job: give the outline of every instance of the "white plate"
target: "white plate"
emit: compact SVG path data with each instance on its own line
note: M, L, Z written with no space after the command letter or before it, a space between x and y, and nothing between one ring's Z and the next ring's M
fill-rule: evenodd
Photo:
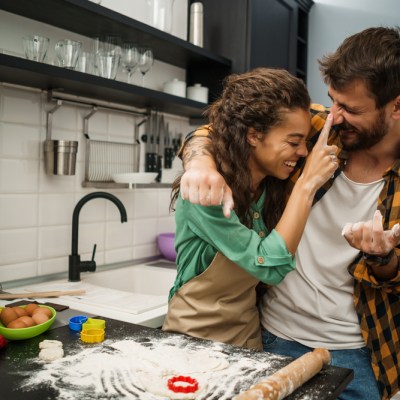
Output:
M112 179L117 183L122 183L129 184L130 186L134 184L143 184L154 183L158 173L140 172L138 173L126 173L116 174L112 175Z

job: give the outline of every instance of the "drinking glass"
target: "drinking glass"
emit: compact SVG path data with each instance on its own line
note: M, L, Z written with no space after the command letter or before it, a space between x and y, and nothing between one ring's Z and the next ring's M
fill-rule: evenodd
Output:
M120 55L110 52L106 52L100 51L96 57L97 61L96 63L98 76L109 79L115 79L116 77L120 61Z
M55 48L55 52L57 57L59 61L60 66L66 68L71 69L75 69L80 54L81 46L82 48L82 43L78 41L68 40L70 39L65 39L56 43Z
M79 57L77 63L76 70L86 73L95 75L96 73L95 56L93 53L89 52L82 52Z
M122 51L121 62L124 72L126 72L128 76L127 82L130 84L132 75L135 71L138 65L139 61L139 53L137 47L132 43L127 42L123 44Z
M139 51L139 61L138 66L140 71L142 75L142 85L144 88L144 79L145 75L151 68L154 62L153 53L151 48L145 47L147 48L140 48Z
M35 35L31 36L27 36L23 37L23 45L26 58L34 61L43 62L45 58L49 45L50 39L46 37Z

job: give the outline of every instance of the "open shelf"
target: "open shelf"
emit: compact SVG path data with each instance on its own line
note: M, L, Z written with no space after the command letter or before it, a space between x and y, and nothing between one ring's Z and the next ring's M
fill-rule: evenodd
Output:
M0 81L47 90L56 90L101 100L134 106L140 108L156 108L161 111L191 118L200 118L205 105L195 101L146 88L75 71L4 54L0 54Z
M0 9L9 12L92 38L98 36L110 35L119 36L122 40L143 43L152 47L155 59L185 69L187 77L187 86L198 83L210 88L211 101L219 92L223 78L230 73L232 63L229 59L222 57L174 36L87 0L0 0ZM153 90L66 69L42 63L35 62L0 53L0 81L45 89L56 89L78 95L86 96L142 108L155 108L168 113L194 118L200 118L205 104Z

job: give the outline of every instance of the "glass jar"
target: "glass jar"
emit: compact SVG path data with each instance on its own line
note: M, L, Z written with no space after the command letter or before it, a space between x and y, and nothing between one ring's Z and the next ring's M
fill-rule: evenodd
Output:
M172 30L173 14L173 10L174 0L147 0L148 22L149 24L154 27L170 34Z

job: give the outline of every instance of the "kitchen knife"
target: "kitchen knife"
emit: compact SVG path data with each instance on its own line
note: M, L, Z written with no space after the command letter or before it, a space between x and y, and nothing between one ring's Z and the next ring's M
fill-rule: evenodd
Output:
M145 159L145 172L157 172L157 161L156 148L157 116L157 112L151 111L149 115L148 120L146 124L147 131L146 138L146 143L145 152L146 150Z
M169 129L169 124L166 124L166 145L164 155L164 168L168 169L172 168L172 163L174 156L174 150L172 146L172 140L171 133Z
M164 156L165 142L165 124L164 117L162 114L159 118L159 125L158 140L157 169L158 175L156 179L159 182L161 182L162 168L163 165L162 162Z

